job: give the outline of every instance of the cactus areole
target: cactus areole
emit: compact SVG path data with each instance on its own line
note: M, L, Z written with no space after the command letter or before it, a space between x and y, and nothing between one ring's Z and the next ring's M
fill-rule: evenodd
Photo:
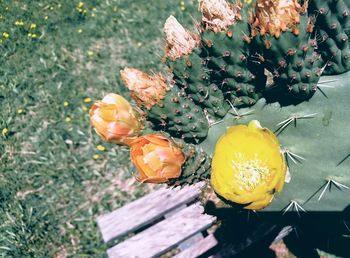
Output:
M340 211L349 205L350 195L349 121L350 113L349 99L350 61L349 37L350 33L349 0L315 0L304 1L290 0L265 0L229 2L225 0L199 0L201 18L194 29L186 29L172 15L167 19L163 28L165 39L165 53L162 60L168 68L168 74L149 74L134 68L124 68L121 72L122 81L129 90L134 103L126 104L125 99L115 98L118 103L99 102L94 105L90 113L92 123L102 138L126 145L130 148L132 160L138 170L135 174L138 181L148 183L166 183L172 186L181 186L202 181L208 182L224 202L238 204L247 209L277 211ZM320 77L326 74L334 77Z

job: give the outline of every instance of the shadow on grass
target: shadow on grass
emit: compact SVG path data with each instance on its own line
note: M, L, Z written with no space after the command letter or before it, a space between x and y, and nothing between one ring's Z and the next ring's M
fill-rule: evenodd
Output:
M214 234L220 244L213 250L211 250L211 254L215 254L214 257L238 257L242 258L263 257L263 258L276 257L274 252L268 248L273 243L283 239L290 251L299 258L307 258L320 257L316 249L318 249L337 256L346 258L350 257L350 205L342 212L288 212L284 214L281 212L254 212L242 209L241 207L225 208L217 208L213 202L207 202L205 208L207 214L214 215L220 221L220 225Z

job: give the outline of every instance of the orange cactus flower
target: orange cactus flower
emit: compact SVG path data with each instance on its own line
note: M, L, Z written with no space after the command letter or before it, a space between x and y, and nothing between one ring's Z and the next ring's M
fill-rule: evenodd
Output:
M181 174L181 167L185 161L185 157L181 149L178 147L170 140L161 134L151 134L142 136L135 140L131 148L131 159L136 166L139 172L139 176L136 178L139 182L148 183L166 183L169 179L178 178Z
M100 101L95 102L91 108L89 113L90 117L90 121L98 135L100 135L104 140L114 142L121 144L130 145L134 139L141 134L143 127L141 120L137 113L132 107L128 101L121 96L116 94L111 93L106 96Z
M302 7L297 0L258 0L256 4L255 13L255 20L252 26L252 34L255 35L259 33L262 36L268 33L272 36L278 38L281 33L289 29L294 33L297 34L297 25L300 21L300 14L304 13L307 9L308 1L305 1Z
M166 92L169 88L164 77L160 74L151 76L137 69L133 68L126 68L123 70L121 70L121 77L124 82L126 86L131 92L132 97L136 102L138 106L143 107L149 109L153 106L161 101L165 97Z

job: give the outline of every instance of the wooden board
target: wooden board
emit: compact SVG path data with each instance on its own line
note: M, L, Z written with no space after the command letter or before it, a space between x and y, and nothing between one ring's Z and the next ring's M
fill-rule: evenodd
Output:
M203 254L213 248L219 243L213 234L211 234L206 237L190 247L184 250L175 256L173 257L176 258L195 258Z
M190 202L199 196L200 190L204 184L199 182L198 184L190 186L186 186L181 189L179 187L172 189L161 189L145 196L110 213L101 216L96 219L101 232L104 241L106 242L132 232L146 225L151 223L177 207Z
M125 257L132 258L141 257L143 258L159 256L177 245L181 242L199 232L206 229L212 225L217 218L203 213L204 209L199 203L196 203L178 212L176 216L172 216L167 219L160 222L134 236L107 250L109 258Z

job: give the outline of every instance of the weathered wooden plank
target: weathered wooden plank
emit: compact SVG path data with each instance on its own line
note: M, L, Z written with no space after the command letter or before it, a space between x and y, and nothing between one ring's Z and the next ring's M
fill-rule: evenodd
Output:
M132 258L141 257L143 258L159 256L177 245L184 240L190 237L200 231L204 230L212 225L216 218L207 214L203 214L204 208L198 203L196 203L178 212L178 214L160 222L134 236L107 250L109 258L125 257Z
M142 227L163 216L164 214L177 207L190 202L199 196L200 190L204 184L199 182L198 184L181 188L167 189L160 189L139 199L120 208L110 213L101 216L97 218L97 222L105 242L106 242L132 232Z
M206 237L190 247L184 250L175 256L173 257L176 258L195 258L203 254L213 248L219 243L213 234L211 234Z

